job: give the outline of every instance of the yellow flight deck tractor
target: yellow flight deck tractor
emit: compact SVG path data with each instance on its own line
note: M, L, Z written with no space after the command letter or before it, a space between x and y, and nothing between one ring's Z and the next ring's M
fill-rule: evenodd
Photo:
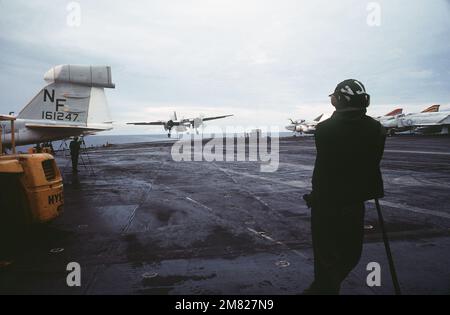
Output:
M62 211L64 202L63 193L63 184L61 175L53 156L47 153L29 154L16 154L14 135L14 125L15 117L6 115L0 115L0 121L10 121L11 125L11 148L12 154L7 155L3 153L2 140L2 132L0 124L0 234L17 226L25 226L34 223L42 223L47 222L57 217Z

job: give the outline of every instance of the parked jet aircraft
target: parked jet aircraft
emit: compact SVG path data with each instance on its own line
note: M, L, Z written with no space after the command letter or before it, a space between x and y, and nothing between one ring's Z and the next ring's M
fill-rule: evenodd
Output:
M312 121L307 121L303 119L299 120L295 120L289 119L291 123L290 125L286 126L286 129L294 132L294 136L296 133L305 134L313 134L315 131L316 126L321 120L323 116L323 114L321 114Z
M377 118L388 131L391 135L397 132L412 130L424 133L441 131L445 126L449 124L448 119L449 113L439 112L440 105L433 105L418 113L403 114L399 108L386 115Z
M15 122L15 141L17 145L21 145L48 142L56 140L66 139L72 136L81 136L112 129L112 123L109 113L104 88L112 88L116 86L112 83L111 70L108 66L60 65L52 68L44 74L44 80L49 83L20 111ZM9 124L2 124L2 142L7 146L11 144L11 130Z
M142 122L126 123L132 125L162 125L165 131L168 131L168 136L170 139L172 130L174 127L176 132L183 132L187 131L188 127L194 128L198 135L198 128L203 125L204 125L204 121L226 118L234 115L227 115L211 117L205 117L201 116L190 119L184 119L178 120L175 110L173 117L166 121Z
M434 105L419 113L413 113L402 116L398 118L398 130L412 130L416 132L423 133L430 133L439 132L448 133L448 128L450 125L450 112L439 112L439 105Z

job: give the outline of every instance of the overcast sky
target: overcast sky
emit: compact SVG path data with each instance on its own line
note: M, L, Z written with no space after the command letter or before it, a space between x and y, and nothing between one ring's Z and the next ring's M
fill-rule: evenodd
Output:
M123 122L168 119L174 109L182 116L235 114L235 116L210 124L225 125L271 125L286 126L288 117L312 119L323 112L332 113L328 95L339 81L349 78L361 79L372 97L369 113L379 115L401 106L408 112L418 111L432 104L442 104L444 108L450 108L450 2L445 0L417 1L396 0L376 1L381 7L380 26L370 26L367 22L368 16L376 11L367 7L370 1L353 0L333 1L267 0L199 0L123 1L80 1L81 18L79 27L67 24L69 1L42 1L0 0L0 113L17 112L44 86L43 75L53 65L64 64L111 65L116 89L107 91L112 116L116 123L115 133L162 132L158 127L123 126Z

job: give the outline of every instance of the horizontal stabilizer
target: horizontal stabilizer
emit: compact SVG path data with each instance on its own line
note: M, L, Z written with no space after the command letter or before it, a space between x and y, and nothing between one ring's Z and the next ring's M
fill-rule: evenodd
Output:
M35 129L47 129L45 130L53 129L57 130L61 129L68 130L81 130L79 131L89 130L102 131L112 129L112 125L111 128L96 127L88 126L90 127L85 126L67 125L54 125L38 124L28 123L24 125L28 128Z
M315 118L314 120L315 122L319 122L323 116L324 115L322 112L322 114Z
M111 68L108 66L96 66L74 65L60 65L52 68L45 73L44 80L51 83L55 82L64 83L69 83L93 87L114 88L116 84L112 83Z
M0 121L4 121L9 120L7 121L16 120L16 117L11 115L0 115Z

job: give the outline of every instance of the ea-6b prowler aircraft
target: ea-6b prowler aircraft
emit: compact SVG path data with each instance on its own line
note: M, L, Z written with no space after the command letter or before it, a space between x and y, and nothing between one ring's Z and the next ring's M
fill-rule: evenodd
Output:
M144 122L140 122L126 123L132 125L162 125L165 131L168 131L168 136L170 139L172 129L174 128L176 132L185 132L190 127L194 129L198 135L198 128L204 125L204 121L208 121L213 120L229 117L234 115L226 115L211 117L205 117L201 116L194 118L186 119L182 119L178 120L176 112L174 110L174 115L169 120L165 121Z
M49 83L17 114L15 125L15 143L18 145L33 144L65 139L74 136L81 136L112 129L112 124L105 95L104 88L114 88L112 81L110 66L59 65L52 68L44 74L44 80ZM11 128L9 124L2 123L2 142L7 146L11 144Z

